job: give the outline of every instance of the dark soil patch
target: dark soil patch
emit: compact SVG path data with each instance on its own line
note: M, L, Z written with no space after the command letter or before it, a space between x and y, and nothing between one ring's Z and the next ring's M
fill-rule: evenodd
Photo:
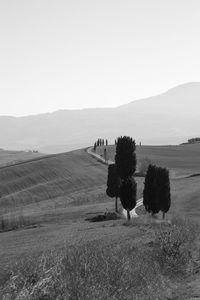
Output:
M89 218L87 218L84 220L91 222L100 222L104 221L115 220L120 219L120 217L117 213L113 212L110 212L106 213L102 214L104 215L100 214L102 215L97 215L93 217Z

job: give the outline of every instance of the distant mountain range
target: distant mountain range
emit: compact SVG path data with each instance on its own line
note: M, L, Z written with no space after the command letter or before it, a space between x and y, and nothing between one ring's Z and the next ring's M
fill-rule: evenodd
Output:
M125 105L114 108L103 108L76 110L62 110L51 113L22 117L0 116L0 148L20 150L36 149L43 152L49 153L62 152L92 145L97 138L106 138L113 143L114 139L121 135L130 135L138 142L142 141L142 144L177 144L185 141L189 138L195 137L200 135L200 83L188 83L176 87L160 95L144 99L133 101Z

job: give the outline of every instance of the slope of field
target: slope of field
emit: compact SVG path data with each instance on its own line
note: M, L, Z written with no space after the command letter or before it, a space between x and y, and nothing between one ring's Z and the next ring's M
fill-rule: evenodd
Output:
M91 242L93 246L97 241L102 248L113 245L118 248L131 242L131 249L138 249L139 253L147 251L155 239L155 225L150 225L148 217L139 218L139 222L126 227L123 219L104 222L90 223L86 219L92 216L114 210L114 201L106 196L107 166L99 162L84 150L78 150L71 152L48 156L5 167L0 168L0 188L1 192L0 205L0 212L5 217L17 216L21 214L35 221L36 227L26 228L0 233L0 285L4 283L11 273L11 268L23 258L26 262L24 271L30 279L32 275L28 269L31 260L36 260L38 256L49 250L54 251L67 251L72 244L81 247ZM199 180L197 176L189 179L173 180L172 185L172 207L171 212L190 216L194 219L199 219L199 212L198 197L200 193ZM143 178L138 178L138 198L140 197L143 185Z
M42 158L36 159L4 168L0 168L0 188L1 192L0 207L3 208L11 208L24 207L31 203L39 203L42 201L53 199L60 197L65 197L65 202L70 202L78 199L81 191L87 191L89 194L98 187L106 183L106 166L99 164L83 150L71 152L58 155L53 155ZM85 198L83 194L81 198Z
M3 166L5 166L17 163L28 160L44 156L44 154L40 153L38 153L30 151L15 151L0 149L0 167Z
M175 176L183 175L187 175L195 173L200 173L200 144L187 144L189 145L166 146L137 146L136 150L137 160L137 165L139 166L141 162L144 158L149 158L151 162L157 165L161 166L166 167L170 170L172 175ZM109 159L114 160L115 158L115 154L116 150L114 145L107 146L107 151ZM105 147L98 147L96 152L102 155Z
M67 244L84 243L89 240L109 238L109 242L113 239L117 239L119 234L119 227L113 228L108 221L108 226L88 223L85 219L96 214L104 214L107 210L114 211L114 200L110 199L106 194L107 166L88 155L84 149L57 155L52 155L18 164L0 168L0 189L1 193L0 204L0 214L2 218L11 220L19 217L37 225L35 228L17 230L0 233L0 265L2 268L22 257L26 255L33 255L45 250L57 247L63 247L63 244ZM127 231L123 226L120 230L122 235Z

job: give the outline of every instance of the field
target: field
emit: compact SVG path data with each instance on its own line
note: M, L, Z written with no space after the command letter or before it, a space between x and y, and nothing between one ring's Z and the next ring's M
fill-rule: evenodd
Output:
M5 166L11 165L13 164L20 163L27 160L33 159L44 156L44 154L36 152L28 151L16 151L6 150L0 149L0 167Z
M148 158L151 162L160 166L166 167L170 170L173 177L181 175L187 175L195 173L200 173L200 144L187 144L189 145L167 146L137 146L136 150L138 165L144 158ZM115 153L115 145L107 146L108 158L114 161ZM103 155L104 147L97 147L97 153Z
M107 211L114 211L114 201L106 196L107 166L99 162L83 149L66 153L38 158L14 165L0 168L0 189L1 193L0 204L1 227L2 221L10 226L10 231L0 232L0 280L3 285L12 267L22 259L38 258L43 252L50 251L58 252L73 246L77 249L83 247L89 243L96 244L98 248L114 246L119 248L129 245L136 250L147 251L155 237L155 228L160 226L148 222L147 216L140 217L145 219L144 223L137 222L127 227L124 219L114 220L103 222L92 223L85 219L99 214L103 214ZM200 209L199 198L200 193L199 177L171 179L172 206L167 218L171 219L175 214L187 217L193 221L199 221L199 213ZM181 148L181 152L176 151L170 147L167 155L167 147L154 147L141 147L137 152L139 159L147 156L156 159L156 153L160 153L156 160L176 171L176 174L197 173L199 168L194 164L195 159L194 154L196 152L196 160L198 165L197 149L192 149L193 158L186 163L186 155L187 151ZM144 178L137 178L138 188L137 198L141 198ZM21 226L14 231L11 225L21 222ZM178 282L174 289L180 292ZM109 146L111 157L114 147ZM182 168L181 164L182 160L184 164Z

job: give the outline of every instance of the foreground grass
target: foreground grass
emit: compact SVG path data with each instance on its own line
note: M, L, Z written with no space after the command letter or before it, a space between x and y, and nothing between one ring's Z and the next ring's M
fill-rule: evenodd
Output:
M198 226L188 221L180 219L176 219L172 220L171 224L165 223L158 224L153 221L148 225L147 218L143 220L139 219L127 224L129 227L142 226L149 226L154 229L154 240L145 248L141 248L140 245L136 246L131 239L113 244L105 244L101 241L91 242L84 245L80 245L64 248L58 251L49 251L44 253L39 257L31 257L16 264L12 271L7 273L2 280L2 286L0 294L1 299L25 299L29 300L36 299L171 299L178 291L180 298L175 299L184 299L183 294L180 295L180 287L183 293L182 283L185 285L185 279L192 274L196 267L194 254L198 237Z

